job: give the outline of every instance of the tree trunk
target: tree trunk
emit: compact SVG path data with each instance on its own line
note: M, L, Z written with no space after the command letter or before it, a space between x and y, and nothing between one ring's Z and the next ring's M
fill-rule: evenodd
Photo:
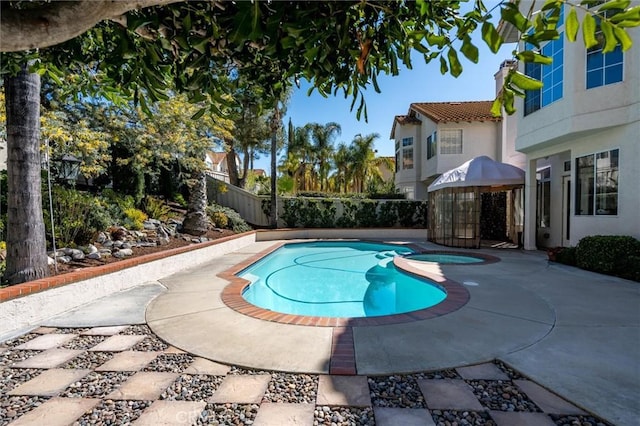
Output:
M189 200L187 209L187 213L182 226L183 232L192 235L200 236L207 232L209 223L206 213L207 198L206 185L206 175L203 171L193 172L193 182L189 189Z
M8 185L7 238L7 252L5 278L10 285L42 278L49 275L41 194L40 125L40 75L28 72L25 65L16 77L5 77Z
M280 124L280 120L278 102L276 101L273 118L272 116L271 129L272 133L271 144L271 187L270 202L271 200L270 224L273 229L277 228L278 213L277 194L277 179L276 166L277 144L277 132Z
M230 146L229 150L226 155L227 169L229 177L230 184L235 186L240 187L240 181L238 173L237 165L235 160L236 158L236 153L234 147Z

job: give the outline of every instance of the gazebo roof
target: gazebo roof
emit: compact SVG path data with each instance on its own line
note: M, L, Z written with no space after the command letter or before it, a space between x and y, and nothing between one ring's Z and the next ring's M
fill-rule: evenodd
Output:
M450 187L496 186L520 185L524 185L525 177L525 172L521 169L515 166L509 164L497 162L486 156L480 156L472 159L459 166L444 173L428 187L428 192L430 192Z

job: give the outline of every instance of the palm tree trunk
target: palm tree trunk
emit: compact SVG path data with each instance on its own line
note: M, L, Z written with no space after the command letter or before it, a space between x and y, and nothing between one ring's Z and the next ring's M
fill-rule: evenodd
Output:
M9 284L16 284L49 276L41 195L40 125L40 78L38 74L28 72L26 66L14 77L5 77L7 146L8 189L7 234L7 251L5 279Z
M193 178L193 182L189 189L189 200L187 209L187 213L182 226L183 232L192 235L200 236L207 232L209 223L206 213L207 196L206 189L206 174L202 171L197 171L192 174Z

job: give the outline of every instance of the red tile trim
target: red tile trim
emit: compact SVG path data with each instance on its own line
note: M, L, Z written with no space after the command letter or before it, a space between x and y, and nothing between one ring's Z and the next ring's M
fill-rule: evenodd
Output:
M134 258L125 259L107 264L98 266L85 268L74 272L59 275L10 286L4 288L0 288L0 302L6 301L31 294L51 288L63 286L72 283L100 276L129 268L135 266L153 261L219 244L249 235L253 234L257 231L249 231L249 232L221 238L216 240L193 244L161 252L148 254Z
M355 358L355 352L353 332L352 327L339 326L332 329L332 346L330 363L329 368L329 374L336 375L353 375L357 374Z

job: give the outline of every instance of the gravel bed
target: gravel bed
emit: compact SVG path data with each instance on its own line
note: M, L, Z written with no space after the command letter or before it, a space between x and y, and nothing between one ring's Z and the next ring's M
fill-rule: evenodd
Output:
M381 376L369 377L368 381L371 399L374 406L379 407L410 408L426 408L426 404L422 393L413 375L393 375L389 376Z
M87 331L91 329L91 327L84 327L74 328L67 327L63 328L57 328L57 329L53 331L53 333L58 334L80 334Z
M226 404L207 404L197 421L196 425L252 425L259 409L259 405L253 404L247 404L243 405L234 403Z
M412 374L415 380L422 379L430 379L428 380L437 379L461 379L461 376L457 373L455 369L445 369L436 371L428 372L423 372Z
M342 426L360 425L365 426L369 425L374 426L375 422L373 410L370 408L340 407L317 406L314 412L314 426L319 425Z
M487 412L460 411L448 410L432 410L431 413L434 423L438 426L466 425L481 426L496 426L495 421L491 418Z
M34 350L20 350L10 349L0 354L0 369L4 366L10 366L15 363L25 360L38 354L44 351Z
M480 401L482 405L492 410L512 412L516 411L521 412L541 412L541 410L516 386L510 381L472 380L465 381L472 387L475 395Z
M158 338L154 335L149 335L141 341L133 346L130 350L139 351L156 351L160 352L165 350L169 348L169 345L164 342Z
M10 423L19 417L34 409L43 403L49 398L37 396L14 396L8 397L5 395L0 395L0 425L3 426Z
M36 369L20 369L8 368L6 369L0 370L0 395L3 395L10 391L19 385L28 381L39 375L44 370Z
M67 397L101 398L105 396L116 389L131 376L135 373L133 372L91 372L80 380L70 384L60 396Z
M271 371L263 370L251 369L247 369L242 367L231 365L230 371L226 374L229 375L263 375L268 374L266 375L271 375L272 373Z
M525 379L529 379L523 375L519 372L501 361L497 360L494 360L494 364L496 364L504 373L508 375L511 380L520 380Z
M147 325L141 324L143 325L133 325L125 329L119 333L117 334L124 335L153 335L152 331L150 329Z
M183 374L174 381L174 383L161 394L160 399L167 400L190 401L205 401L212 396L224 380L224 376L194 375Z
M40 334L34 333L29 333L22 335L10 340L3 342L3 346L10 347L15 347L34 339L35 338L40 336Z
M571 415L555 415L551 414L549 415L556 425L561 426L612 426L612 424L600 419L594 418L593 416Z
M262 402L284 403L310 403L315 404L317 389L319 380L317 375L296 374L276 373L272 373L270 382L263 398Z
M132 401L122 400L104 400L99 403L90 413L86 413L82 416L73 424L74 426L95 425L107 425L112 426L128 424L138 418L146 408L152 404L152 401L130 400Z
M100 343L106 339L106 336L102 336L82 335L66 343L61 347L66 349L81 350L87 350Z
M172 354L166 354L161 354L149 363L142 371L165 372L181 373L188 368L188 367L193 361L193 356L187 353Z
M76 357L57 368L76 369L93 369L103 364L109 360L114 357L115 353L111 352L86 352Z

